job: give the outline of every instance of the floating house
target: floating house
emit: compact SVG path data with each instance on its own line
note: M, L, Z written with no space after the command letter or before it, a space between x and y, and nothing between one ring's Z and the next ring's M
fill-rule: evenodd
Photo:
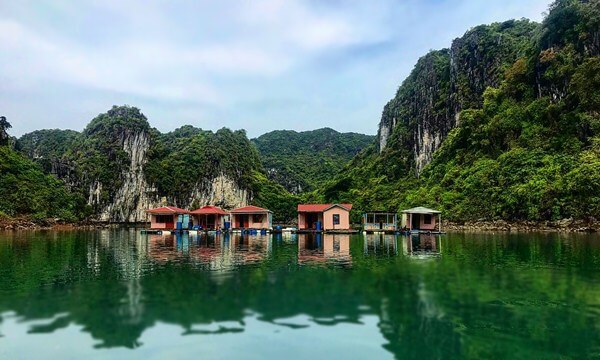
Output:
M375 212L363 213L363 229L368 232L379 231L385 232L388 231L396 231L398 227L397 214L395 213Z
M298 229L301 230L327 231L332 230L350 230L350 211L352 208L352 204L298 204Z
M270 210L254 206L246 206L235 209L230 212L231 216L232 227L239 229L272 229L272 213Z
M191 217L193 222L194 228L198 227L205 230L217 230L221 229L226 228L225 224L228 216L226 212L222 209L218 207L214 206L205 206L190 212Z
M189 221L189 211L184 209L170 206L163 207L147 210L147 212L150 216L150 228L153 230L173 230L178 227L178 223L181 228L187 228Z
M417 207L402 211L401 226L411 231L422 232L442 232L441 217L441 212L423 207Z

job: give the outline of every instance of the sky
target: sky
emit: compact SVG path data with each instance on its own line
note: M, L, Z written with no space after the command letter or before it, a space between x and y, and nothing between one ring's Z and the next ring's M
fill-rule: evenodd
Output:
M13 126L10 133L16 136L39 129L53 128L81 130L96 116L116 105L126 104L140 108L152 126L165 133L186 124L210 130L222 128L245 129L252 138L272 130L287 129L301 131L327 127L343 132L376 133L382 110L419 58L430 50L449 47L452 41L476 25L526 17L539 22L551 0L278 0L158 1L100 0L0 1L0 112Z

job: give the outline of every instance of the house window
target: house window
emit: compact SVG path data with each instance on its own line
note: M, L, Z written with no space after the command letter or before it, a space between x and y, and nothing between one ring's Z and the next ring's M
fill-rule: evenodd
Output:
M171 215L156 215L156 223L169 223L173 222L173 216Z
M253 217L252 218L254 223L261 223L262 221L262 215L260 214L253 214Z
M432 215L430 214L425 214L424 217L424 224L431 224L432 222Z
M333 214L333 225L339 225L340 223L340 215L338 214Z

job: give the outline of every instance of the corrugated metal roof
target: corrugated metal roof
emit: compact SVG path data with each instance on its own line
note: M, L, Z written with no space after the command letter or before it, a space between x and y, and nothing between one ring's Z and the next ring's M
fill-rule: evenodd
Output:
M352 209L352 204L299 204L298 207L298 212L323 212L335 206L338 206L343 208L349 211Z
M231 213L259 213L270 212L270 210L255 206L247 206L239 208L238 208L231 211Z
M406 213L423 214L437 214L442 212L440 211L431 209L423 207L414 207L416 208L406 209L408 210L403 210L402 213Z
M170 206L164 206L166 207L161 207L145 211L148 213L155 214L187 214L190 212L187 210L176 207Z
M190 212L192 213L190 214L203 214L210 215L214 214L221 215L226 215L227 213L222 209L218 207L214 206L205 206Z

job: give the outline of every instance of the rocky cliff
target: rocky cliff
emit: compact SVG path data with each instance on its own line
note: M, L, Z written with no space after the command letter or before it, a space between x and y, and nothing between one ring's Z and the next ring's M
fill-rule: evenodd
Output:
M435 208L443 212L445 218L456 222L503 221L558 221L562 219L578 219L585 223L593 223L600 219L600 83L600 0L556 0L549 7L549 12L542 24L537 25L524 21L513 21L474 28L452 44L449 50L434 51L422 58L384 110L380 126L378 148L369 148L354 159L351 164L320 192L328 202L353 201L357 210L379 210L394 211L419 206Z
M25 135L18 142L19 150L41 164L46 171L53 174L65 182L73 192L81 194L93 210L93 218L100 221L123 222L138 222L147 220L145 210L167 204L186 208L208 204L214 204L227 208L247 205L253 197L250 174L252 169L262 169L256 151L243 131L233 132L223 128L216 133L188 127L163 135L150 127L144 115L135 107L115 107L94 119L82 133L57 130L41 131Z
M419 175L424 167L431 162L433 154L440 146L450 131L459 121L458 115L463 108L481 108L484 90L491 86L498 86L507 68L526 53L531 38L540 26L527 20L511 21L477 27L469 31L462 37L454 40L450 48L431 52L419 60L412 72L399 88L394 98L385 106L379 126L377 143L381 154L386 148L392 137L397 136L396 146L400 146L411 151L413 156L408 164Z

